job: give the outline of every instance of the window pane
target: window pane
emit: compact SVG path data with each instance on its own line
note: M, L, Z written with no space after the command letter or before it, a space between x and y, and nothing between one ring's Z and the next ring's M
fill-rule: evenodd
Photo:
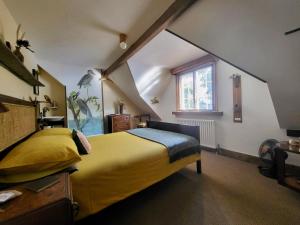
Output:
M194 109L193 89L193 74L191 73L186 73L188 74L181 75L179 78L179 86L180 104L180 109L184 110L193 109Z
M207 66L196 71L195 74L195 108L201 110L213 110L213 83L212 70L212 66Z

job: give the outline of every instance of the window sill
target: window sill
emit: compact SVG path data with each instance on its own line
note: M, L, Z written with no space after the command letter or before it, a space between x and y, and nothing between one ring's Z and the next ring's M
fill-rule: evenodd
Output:
M200 116L223 116L223 112L215 111L176 111L171 113L174 114L172 115L179 116L189 115Z

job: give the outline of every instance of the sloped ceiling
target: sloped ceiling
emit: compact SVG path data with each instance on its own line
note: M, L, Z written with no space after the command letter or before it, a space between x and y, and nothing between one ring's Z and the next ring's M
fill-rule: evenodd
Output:
M110 78L120 89L141 111L142 113L146 114L146 113L150 114L152 119L156 119L160 120L160 118L155 112L144 100L140 95L137 89L130 70L127 64L124 64L112 73L110 74Z
M30 41L38 59L49 61L55 63L67 64L87 67L96 66L102 68L108 67L119 56L124 52L119 47L119 33L126 33L128 36L128 45L132 44L168 7L174 0L121 0L90 0L86 1L80 0L26 0L22 1L18 0L3 0L17 22L22 24L23 30L27 32L26 36Z
M154 97L159 97L165 90L171 81L171 76L169 70L175 67L200 57L206 55L207 53L166 31L163 31L153 39L136 54L128 60L128 64L137 89L138 93L151 108L158 113L155 106L151 104L151 99ZM118 84L126 86L126 82Z
M300 32L285 36L283 32L300 27L300 1L296 0L267 0L263 1L259 0L244 1L236 0L228 0L224 1L214 0L203 0L197 2L192 8L175 21L169 29L171 31L197 45L207 50L237 66L267 81L278 119L281 128L300 129L300 106L299 102L300 90Z
M165 80L168 79L168 71L173 68L180 65L200 57L206 55L207 53L181 39L166 31L163 31L159 34L137 53L132 57L128 61L128 63L137 87L139 91L142 96L159 96L164 89L165 85Z

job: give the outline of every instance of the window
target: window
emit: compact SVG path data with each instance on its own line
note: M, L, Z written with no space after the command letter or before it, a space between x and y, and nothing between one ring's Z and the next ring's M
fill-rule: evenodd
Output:
M177 111L217 111L216 106L216 100L215 77L215 62L204 63L206 64L201 64L197 63L197 65L189 66L188 69L184 70L182 65L180 73L176 74L177 76Z

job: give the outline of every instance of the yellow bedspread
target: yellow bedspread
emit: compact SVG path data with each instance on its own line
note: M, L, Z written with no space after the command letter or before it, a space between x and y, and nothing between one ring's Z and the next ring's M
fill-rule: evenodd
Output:
M167 150L163 145L131 135L125 132L121 132L99 136L90 137L89 140L92 146L92 150L91 154L82 156L82 161L77 164L79 170L71 175L71 179L72 183L74 200L80 204L80 212L76 220L95 213L106 207L131 195L142 190L151 185L159 181L200 158L200 154L191 155L175 162L170 164L169 161Z

